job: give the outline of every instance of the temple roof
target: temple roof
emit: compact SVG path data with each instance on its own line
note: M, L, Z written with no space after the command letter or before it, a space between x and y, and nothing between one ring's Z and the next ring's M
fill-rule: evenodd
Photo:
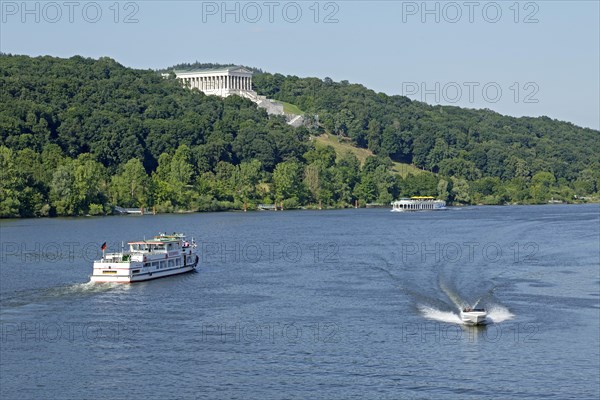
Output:
M174 70L173 72L177 74L180 73L216 73L235 72L248 73L253 74L252 71L242 66L228 66L230 67L216 68L193 69L189 70Z

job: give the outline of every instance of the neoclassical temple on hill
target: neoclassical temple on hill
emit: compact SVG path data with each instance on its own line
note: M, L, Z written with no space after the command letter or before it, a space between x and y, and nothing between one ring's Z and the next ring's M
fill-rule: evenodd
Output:
M246 68L239 66L234 66L215 69L177 70L172 71L185 87L192 89L197 89L208 95L216 95L224 98L233 95L237 95L249 99L272 115L284 115L290 125L297 126L303 124L304 120L303 115L285 114L283 105L278 102L257 94L252 88L252 80L253 72ZM168 76L168 74L163 74L163 76Z
M252 90L252 80L253 72L243 67L235 66L233 67L227 67L219 69L202 69L187 71L174 71L176 77L182 81L184 85L190 88L196 88L209 95L216 95L222 97L227 97L234 94L254 100L258 97L257 93Z

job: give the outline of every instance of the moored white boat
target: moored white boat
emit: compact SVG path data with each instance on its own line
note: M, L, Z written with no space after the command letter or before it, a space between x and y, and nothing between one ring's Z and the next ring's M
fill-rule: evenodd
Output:
M487 312L483 309L473 309L468 307L461 310L460 316L463 323L470 325L481 325L486 323Z
M404 198L395 201L391 203L393 212L419 211L438 210L443 210L446 206L446 202L442 200L437 200L433 197L425 196L416 196L409 199L408 198Z
M152 239L127 243L130 250L117 253L110 253L104 254L105 244L103 246L103 255L102 259L94 261L93 272L89 281L100 283L129 283L143 281L189 272L196 268L199 258L195 253L196 244L187 242L183 234L160 234Z

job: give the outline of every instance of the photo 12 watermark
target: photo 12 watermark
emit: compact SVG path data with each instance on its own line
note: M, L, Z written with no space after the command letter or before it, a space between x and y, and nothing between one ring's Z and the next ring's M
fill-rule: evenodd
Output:
M224 241L220 242L204 242L196 243L195 251L202 263L251 264L263 263L272 264L314 264L335 265L340 263L340 248L337 242L331 241L325 242L267 241ZM6 263L10 261L25 264L42 262L53 263L92 263L111 253L126 254L130 251L128 243L123 242L105 242L104 245L98 242L57 241L45 242L20 242L2 241L0 245L0 263Z
M519 104L535 104L539 103L539 98L540 86L535 82L513 82L508 85L504 85L497 82L477 82L473 81L463 82L441 82L402 82L402 95L424 102L443 103L455 104L458 103L489 103L494 104L499 102L503 99Z
M339 246L335 241L325 242L313 242L309 243L293 242L284 242L251 241L247 242L202 242L200 246L201 249L200 254L202 262L207 263L245 263L249 264L262 263L289 263L296 264L302 262L320 264L336 264L340 262L340 251Z
M444 23L449 24L468 23L473 24L479 22L483 23L496 24L504 21L508 21L517 24L538 24L540 8L538 2L526 1L513 1L491 2L467 1L460 2L450 1L403 1L401 5L401 17L402 23L416 22L421 23Z
M283 344L315 343L330 344L339 343L342 339L340 325L334 322L270 322L266 323L256 322L212 322L202 323L201 330L200 340L204 342L235 343L250 344L248 343Z
M220 1L201 2L201 23L217 22L224 23L247 23L251 24L264 23L289 23L294 24L304 22L311 22L315 24L339 24L340 2L318 2L292 1L288 2L270 1Z
M439 344L466 341L471 343L479 341L498 343L502 341L507 341L517 343L535 343L539 341L539 336L540 328L538 324L529 323L503 324L492 324L481 326L475 326L451 324L447 324L436 322L424 322L422 323L403 323L401 331L402 342L407 343L437 343Z
M68 342L75 342L79 341L90 342L106 341L113 342L120 342L133 340L137 340L141 330L138 324L131 322L89 322L83 323L59 321L61 322L0 322L0 343L20 342L23 343L53 343L61 341Z
M0 1L0 19L3 24L18 23L26 24L31 23L45 23L49 24L68 23L89 23L94 24L104 22L111 22L115 24L134 24L139 23L140 9L141 2L125 1Z
M415 264L430 262L449 264L455 264L478 263L482 261L490 263L533 264L536 262L536 256L539 254L540 248L539 244L535 242L527 242L523 243L515 242L508 245L503 245L496 242L435 242L431 243L421 242L403 242L400 246L400 258L403 264Z

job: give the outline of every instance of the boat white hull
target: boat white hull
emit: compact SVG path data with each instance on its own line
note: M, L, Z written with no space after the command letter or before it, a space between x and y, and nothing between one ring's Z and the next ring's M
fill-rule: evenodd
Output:
M90 282L101 283L129 283L140 282L155 279L176 275L189 272L195 270L195 265L193 266L188 266L177 268L170 270L159 271L133 275L92 275L90 278Z
M101 264L95 264L94 273L90 278L90 282L101 283L130 283L139 282L176 275L193 271L196 267L199 260L198 256L196 256L195 263L178 267L161 270L145 270L135 265L127 264L128 268L116 268L112 269L110 266L108 270Z
M442 210L446 209L446 202L442 200L435 200L434 201L432 197L428 198L416 198L406 199L406 198L395 201L391 203L392 207L392 212L403 212L426 211L433 211Z
M469 325L482 325L486 323L487 313L484 311L476 311L466 312L462 311L460 316L463 323Z

